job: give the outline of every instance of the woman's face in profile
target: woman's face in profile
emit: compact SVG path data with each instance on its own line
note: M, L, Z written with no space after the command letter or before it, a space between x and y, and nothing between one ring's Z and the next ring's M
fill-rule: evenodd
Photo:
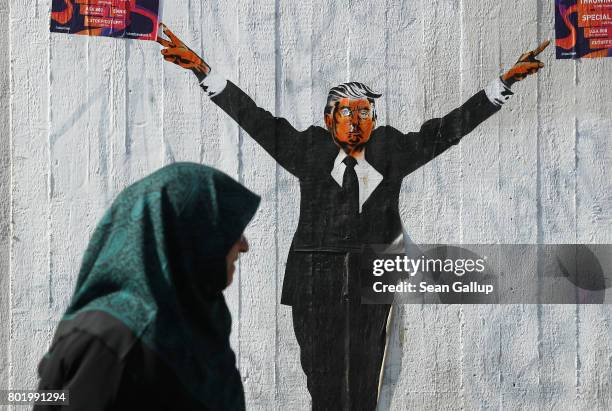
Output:
M247 252L249 248L248 243L244 235L242 235L239 239L232 247L229 251L226 257L227 277L227 285L229 286L232 282L235 270L235 263L238 258L240 253Z

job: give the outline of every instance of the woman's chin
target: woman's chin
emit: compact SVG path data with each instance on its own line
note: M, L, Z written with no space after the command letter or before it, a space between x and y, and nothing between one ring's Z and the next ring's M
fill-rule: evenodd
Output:
M227 286L231 285L231 284L233 281L233 279L235 271L235 266L233 262L229 267L228 265L228 272L227 277L228 281L227 282Z

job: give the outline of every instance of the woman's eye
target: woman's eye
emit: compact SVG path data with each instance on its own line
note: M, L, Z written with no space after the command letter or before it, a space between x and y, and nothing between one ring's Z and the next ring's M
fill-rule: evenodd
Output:
M341 108L340 114L345 117L347 117L351 115L351 110L347 108L343 108L342 110Z
M364 119L368 118L370 114L369 110L361 110L360 112L360 116L363 120Z

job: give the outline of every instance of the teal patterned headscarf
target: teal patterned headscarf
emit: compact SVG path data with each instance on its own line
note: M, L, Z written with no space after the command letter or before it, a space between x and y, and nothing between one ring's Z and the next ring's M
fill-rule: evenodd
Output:
M69 321L82 312L101 310L122 321L145 344L157 352L175 372L188 391L210 409L236 410L244 408L244 396L233 353L229 345L231 318L222 293L227 284L226 256L231 247L240 237L259 205L259 197L222 172L195 163L176 163L165 167L130 186L121 192L99 223L85 252L73 297L62 321Z

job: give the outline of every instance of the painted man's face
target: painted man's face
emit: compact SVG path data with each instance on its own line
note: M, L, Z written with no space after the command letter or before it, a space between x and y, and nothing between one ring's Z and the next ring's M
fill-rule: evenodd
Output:
M371 133L375 125L373 108L367 98L355 99L344 98L336 102L336 106L333 112L325 115L325 122L328 129L332 135L334 142L348 154L362 150L365 144L370 138Z

